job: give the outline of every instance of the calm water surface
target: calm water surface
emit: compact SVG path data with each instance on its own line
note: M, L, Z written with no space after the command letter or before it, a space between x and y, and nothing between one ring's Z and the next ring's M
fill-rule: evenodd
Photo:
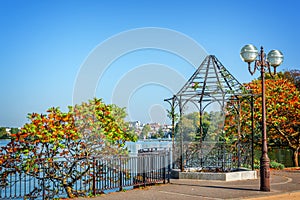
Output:
M10 141L10 139L0 139L0 148L2 146L6 146Z

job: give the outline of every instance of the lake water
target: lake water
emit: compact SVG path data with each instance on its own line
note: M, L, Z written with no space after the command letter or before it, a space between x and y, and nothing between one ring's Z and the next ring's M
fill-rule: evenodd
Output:
M10 139L3 139L1 140L0 141L0 148L2 146L6 146L10 141Z

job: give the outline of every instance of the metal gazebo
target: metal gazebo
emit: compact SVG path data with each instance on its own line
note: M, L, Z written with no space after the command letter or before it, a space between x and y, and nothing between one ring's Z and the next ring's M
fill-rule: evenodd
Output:
M252 130L252 141L247 144L247 153L243 152L246 157L242 158L242 154L241 145L237 145L235 155L226 148L226 142L222 140L223 129L226 110L226 106L229 101L236 101L238 106L235 108L238 120L237 129L240 133L240 127L239 120L240 116L239 107L241 98L247 96L252 96L253 103L253 96L222 64L213 54L206 57L198 68L179 91L171 98L164 100L170 103L171 107L169 112L172 118L172 131L173 153L173 168L178 168L182 171L187 167L199 167L203 168L213 167L224 171L233 167L233 160L238 161L236 166L238 169L243 161L250 160L253 169L253 127ZM184 116L190 111L192 106L199 115L199 120L196 136L193 140L183 139L187 136L184 129L183 120ZM209 135L205 129L203 119L208 110L210 110L211 125L216 127L209 127L213 133ZM175 110L179 111L178 122L176 124L176 117L177 115Z

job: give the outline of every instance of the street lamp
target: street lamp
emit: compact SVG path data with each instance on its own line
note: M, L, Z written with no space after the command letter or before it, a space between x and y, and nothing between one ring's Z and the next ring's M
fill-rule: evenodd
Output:
M260 160L260 191L270 191L270 161L268 155L267 143L266 124L266 113L265 92L265 68L268 69L269 73L272 74L271 69L271 65L274 69L274 74L276 73L276 69L283 61L283 55L280 51L276 50L272 50L267 54L267 59L262 46L259 54L256 46L249 44L244 46L241 50L240 55L243 61L248 63L248 69L251 75L255 74L256 69L260 70L261 74L262 98L262 154ZM252 71L250 63L255 61L254 68Z

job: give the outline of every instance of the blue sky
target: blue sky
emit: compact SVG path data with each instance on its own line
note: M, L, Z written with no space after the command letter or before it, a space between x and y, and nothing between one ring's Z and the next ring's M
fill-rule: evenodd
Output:
M109 1L74 0L54 1L32 1L0 0L0 75L0 89L1 93L0 104L0 126L18 127L27 122L27 113L35 112L44 113L49 107L58 106L64 110L69 105L73 105L73 93L76 79L84 62L94 49L109 38L128 30L147 27L157 27L173 30L192 38L210 54L214 54L235 77L242 82L249 82L258 75L252 76L248 73L246 64L241 61L239 54L241 47L246 44L251 43L258 47L262 44L267 52L272 49L278 49L282 51L285 57L284 63L278 70L300 69L300 65L298 60L300 41L299 12L300 4L297 0L276 1L176 1L147 0ZM111 66L99 80L95 95L110 104L116 83L129 72L139 66L149 63L156 63L168 66L187 79L196 69L184 60L171 53L155 49L146 49L127 54L114 61ZM162 106L167 108L167 104L163 103L163 99L172 96L172 91L163 85L155 84L145 84L132 93L128 106L130 114L130 120L153 121L149 108L156 108L161 113Z

